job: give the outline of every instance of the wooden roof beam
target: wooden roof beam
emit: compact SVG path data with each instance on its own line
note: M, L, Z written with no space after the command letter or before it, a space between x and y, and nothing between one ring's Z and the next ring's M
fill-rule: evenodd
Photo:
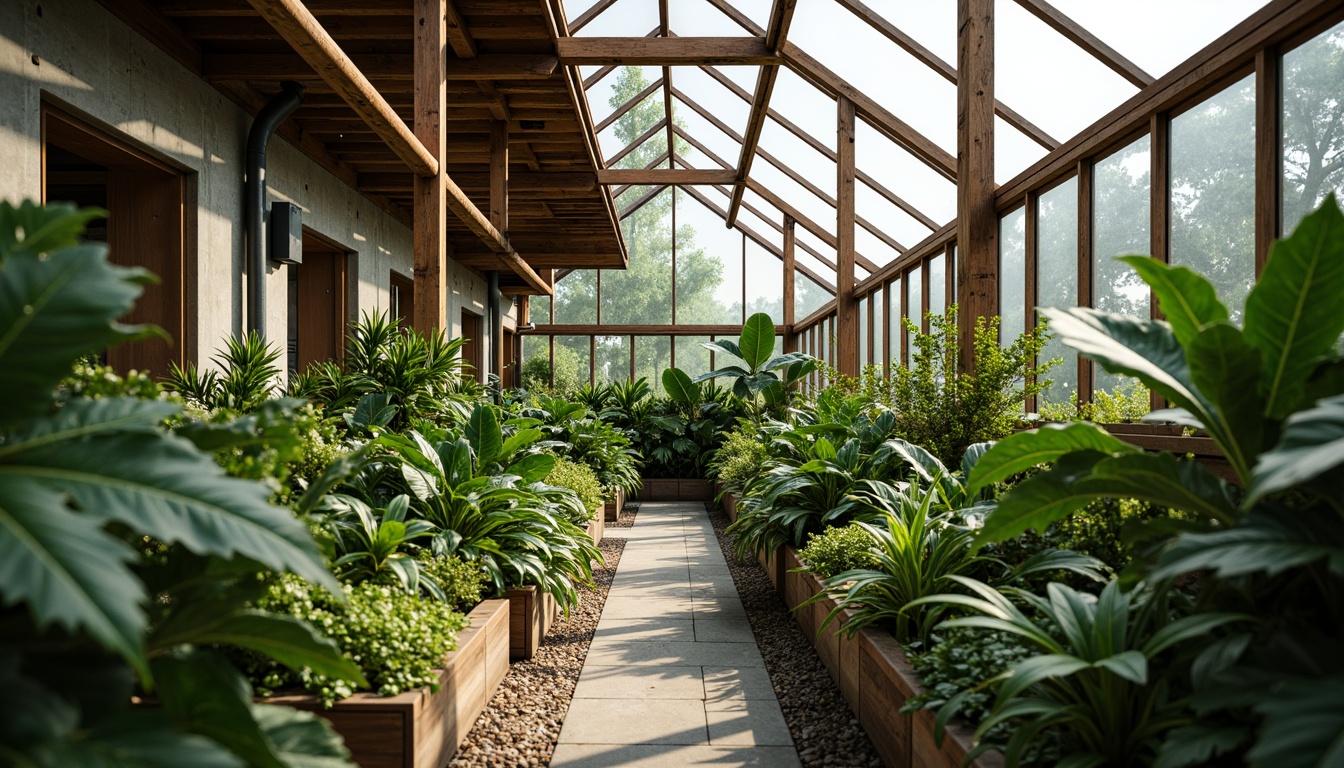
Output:
M317 68L298 50L299 55L283 54L206 53L202 56L201 71L204 78L211 81L232 80L246 81L292 79L313 79ZM479 80L531 80L548 78L556 71L557 58L546 54L492 54L469 59L450 59L444 75L448 81ZM413 70L411 56L399 54L381 54L348 56L342 53L342 57L358 69L367 78L410 84ZM283 9L293 6L302 7L300 0L279 0L274 4L256 0L247 0L277 16L287 13ZM324 32L325 38L335 45L335 40ZM317 75L326 81L318 70Z
M665 120L660 120L655 125L651 127L612 157L605 165L609 167L618 163L639 146L651 138L664 128L664 124Z
M465 21L457 9L454 0L445 0L445 22L446 34L449 45L459 58L469 59L478 57L476 44L469 31Z
M1154 78L1113 48L1102 41L1085 28L1067 16L1044 0L1015 0L1020 6L1095 58L1127 81L1139 88L1143 88L1152 83Z
M664 88L665 80L660 78L629 99L595 126L595 132L600 134L605 129L625 115L636 106L658 90Z
M738 65L779 64L780 57L766 47L764 38L750 37L715 37L585 38L567 37L557 39L557 50L561 63L571 65L640 65L664 66L713 64Z
M653 169L604 169L597 172L598 183L605 185L706 185L733 184L735 179L735 172L728 170L707 170L684 168L673 169L655 168Z
M730 227L735 223L745 189L744 185L750 171L768 112L770 100L778 73L778 65L765 65L759 72L755 93L753 97L737 166L737 175L725 223ZM769 23L764 39L766 47L773 53L778 54L786 40L789 27L796 8L796 0L774 0Z
M599 0L588 9L581 14L569 24L569 32L571 35L576 33L592 21L599 15L618 1L616 0Z

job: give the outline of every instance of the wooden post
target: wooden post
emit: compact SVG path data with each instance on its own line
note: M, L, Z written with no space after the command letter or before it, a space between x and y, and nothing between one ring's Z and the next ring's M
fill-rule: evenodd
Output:
M492 121L490 136L490 222L507 240L509 224L508 217L509 151L508 124L503 121Z
M1255 188L1256 192L1255 217L1255 273L1258 278L1267 260L1271 244L1281 233L1281 191L1282 161L1280 145L1282 115L1281 106L1281 60L1277 47L1271 47L1259 51L1256 56L1256 112Z
M837 195L837 281L836 300L837 316L836 339L836 366L840 373L851 376L859 376L858 343L858 314L854 291L855 281L855 124L856 112L854 103L844 96L837 98L838 112L837 126L838 172Z
M783 348L784 352L796 352L798 347L797 338L793 329L796 319L795 296L795 277L796 223L793 218L785 215L784 222L782 267L783 271L783 324L785 328Z
M413 270L415 298L413 325L421 333L448 328L444 286L447 253L446 163L438 162L436 176L415 175L413 189ZM415 19L414 46L414 135L437 160L446 156L446 84L443 53L446 39L446 0L414 0Z
M998 316L998 219L995 211L994 150L994 0L958 0L957 166L958 320L960 335L960 362L963 370L973 372L975 363L973 354L974 332L979 318Z

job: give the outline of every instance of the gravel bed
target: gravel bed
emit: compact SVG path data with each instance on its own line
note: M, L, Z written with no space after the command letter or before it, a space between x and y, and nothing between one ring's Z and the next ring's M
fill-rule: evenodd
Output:
M718 505L707 505L713 526L745 610L803 766L807 768L882 768L882 762L873 745L815 651L758 562L739 563L733 551L731 539L723 533L730 521Z
M607 538L599 546L607 564L594 571L594 587L580 587L581 603L566 619L558 619L531 661L513 663L496 693L473 727L466 741L450 763L453 768L507 768L548 766L625 544L623 538Z
M627 529L633 527L639 508L639 502L627 502L625 506L618 515L618 520L614 522L609 522L605 524L607 528Z

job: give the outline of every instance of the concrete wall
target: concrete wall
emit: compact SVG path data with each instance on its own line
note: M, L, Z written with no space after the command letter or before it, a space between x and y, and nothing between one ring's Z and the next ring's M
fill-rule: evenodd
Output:
M197 203L194 219L188 210L188 231L196 234L187 251L196 264L196 283L188 286L188 306L196 304L195 338L185 340L198 362L207 361L222 345L223 337L242 332L245 297L242 199L245 143L252 118L217 91L108 13L94 0L0 0L0 200L41 197L41 106L43 95L80 117L188 172ZM271 142L266 180L270 199L290 201L303 208L304 224L355 254L348 305L353 320L362 312L389 306L389 271L412 274L412 231L279 138ZM450 261L446 279L451 336L459 335L462 309L485 315L487 287L481 278ZM273 265L267 277L267 336L282 349L286 343L287 266Z

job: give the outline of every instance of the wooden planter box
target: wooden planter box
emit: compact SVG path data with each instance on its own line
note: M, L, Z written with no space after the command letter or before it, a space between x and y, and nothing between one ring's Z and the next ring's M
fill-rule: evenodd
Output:
M557 604L552 596L533 585L508 589L505 596L509 604L509 657L513 660L530 660L535 654L542 640L549 630L557 614Z
M603 517L606 522L617 522L619 519L619 514L624 509L625 497L623 489L617 488L613 499L606 502L603 511Z
M884 761L889 768L958 768L973 745L970 729L960 722L949 724L943 745L939 748L934 738L934 713L925 709L911 716L899 713L907 700L924 690L899 645L891 635L879 630L865 629L848 639L838 632L846 616L839 617L820 635L817 629L836 604L827 597L809 606L793 613ZM785 602L793 609L822 590L822 584L810 573L785 571ZM992 752L978 758L972 765L981 768L997 768L1003 764L1000 754ZM793 549L785 547L779 560L790 570L801 566Z
M706 479L678 479L644 478L643 487L635 498L641 501L712 501L715 495L712 482Z
M587 524L587 532L592 539L595 545L599 545L604 537L605 523L604 515L600 513L594 516Z
M351 751L353 761L363 768L442 768L448 764L509 669L509 606L506 600L485 600L469 614L470 626L459 633L457 650L448 654L439 676L439 691L433 692L427 687L388 698L364 692L339 701L330 709L325 709L311 696L277 696L264 701L314 712L330 721Z
M732 493L724 493L721 498L724 512L729 518L731 523L737 521L737 496Z
M762 552L757 554L757 558L778 593L783 597L785 586L785 559L783 555L786 548L782 547L772 552Z

